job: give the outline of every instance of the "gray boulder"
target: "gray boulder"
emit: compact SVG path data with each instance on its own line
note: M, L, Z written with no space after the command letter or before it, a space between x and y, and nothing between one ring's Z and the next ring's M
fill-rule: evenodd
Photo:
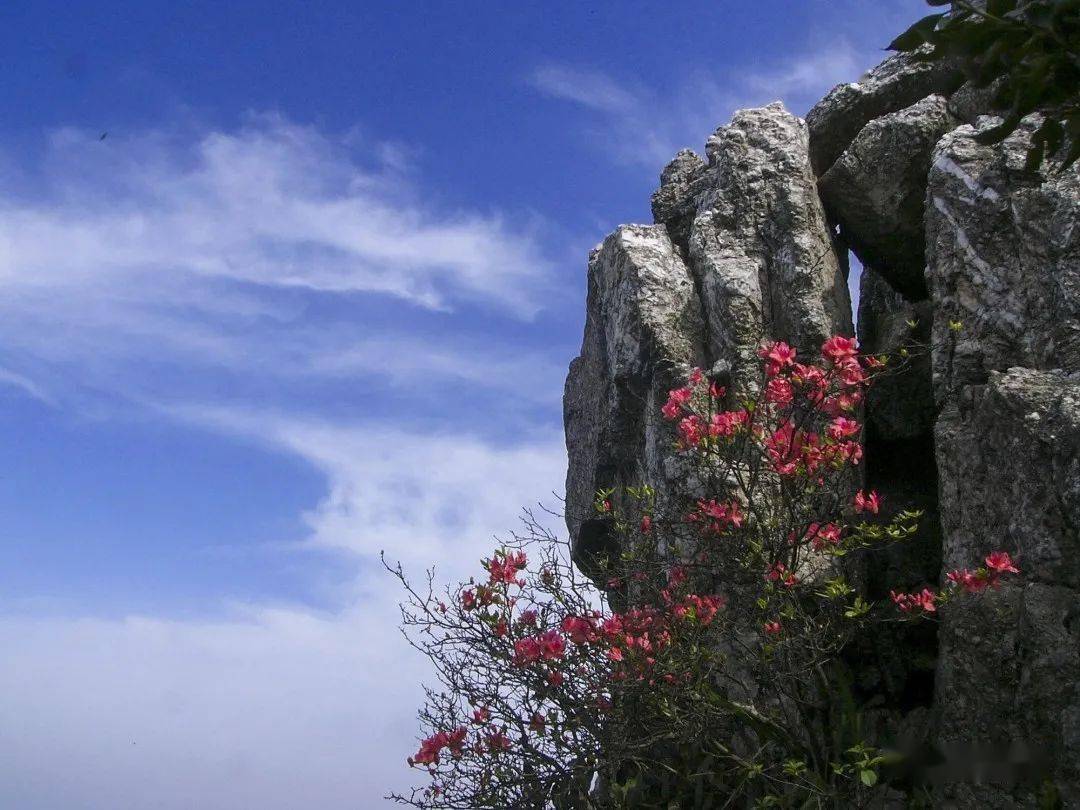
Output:
M858 336L862 350L869 353L888 355L888 372L880 377L867 393L865 414L867 422L878 437L888 440L908 439L923 435L932 430L936 415L931 384L930 355L926 348L932 317L930 301L911 303L871 267L864 267L861 275L858 326Z
M965 125L947 134L936 148L928 182L926 228L927 254L927 282L934 304L934 387L939 402L964 383L985 383L989 371L1017 365L1037 369L1080 370L1080 169L1075 166L1063 175L1046 166L1038 173L1024 171L1027 146L1036 119L1029 119L1023 127L998 146L982 146L973 139L974 128ZM992 126L997 119L983 118L981 128Z
M896 54L886 59L856 82L838 85L810 110L806 118L810 136L810 155L814 171L819 176L825 173L848 147L863 127L872 120L903 109L933 94L948 95L963 83L963 75L952 63L944 61L920 62L910 54Z
M960 123L949 113L945 97L933 95L899 111L876 118L865 125L846 150L821 177L819 188L830 218L837 223L863 264L871 266L910 300L925 299L923 218L927 179L934 147L943 135Z
M685 150L665 170L653 202L658 226L623 226L605 240L590 258L586 327L580 356L571 365L564 396L564 416L569 462L566 495L566 520L581 559L606 543L603 523L593 512L594 493L601 488L648 482L662 494L678 471L672 468L670 427L660 421L659 410L668 392L693 365L721 371L737 387L756 377L756 349L765 338L787 339L801 351L813 354L829 334L852 332L845 274L834 248L809 161L805 122L775 104L763 109L739 111L729 126L718 129L707 144L707 162Z
M815 354L822 341L832 333L852 334L846 275L837 256L809 162L806 124L776 103L765 108L737 111L730 125L718 129L707 143L707 182L695 199L696 213L690 228L687 250L690 265L701 291L710 359L731 362L737 386L757 375L754 351L764 338L787 339L802 353Z

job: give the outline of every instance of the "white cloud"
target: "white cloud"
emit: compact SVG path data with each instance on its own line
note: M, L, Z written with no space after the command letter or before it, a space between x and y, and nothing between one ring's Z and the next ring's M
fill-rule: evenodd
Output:
M521 509L543 500L549 507L561 491L567 461L561 429L538 432L511 442L496 444L464 430L432 432L413 431L403 424L339 424L317 418L207 407L183 406L168 408L171 416L291 453L323 472L329 482L329 494L305 518L312 532L306 542L314 546L342 550L372 558L383 550L406 562L456 567L462 544L491 544L495 533L515 528Z
M482 369L507 369L514 358L547 381L561 375L541 353L424 333L424 326L438 317L445 335L449 310L475 304L496 317L531 319L553 296L552 269L529 217L437 207L421 186L411 152L398 144L370 143L352 131L339 137L271 115L261 115L234 131L199 130L189 126L99 139L96 134L67 128L51 134L43 160L0 194L0 339L9 365L0 380L42 400L80 388L152 399L164 393L151 387L167 378L144 373L147 364L185 369L183 380L198 380L201 372L225 371L243 380L296 376L334 380L367 376L404 387L419 379L460 381L509 390L501 380ZM401 317L370 325L370 311L391 312L397 306Z
M371 147L383 165L365 166L343 140L274 116L258 116L236 132L171 133L151 132L99 141L95 134L66 128L50 138L44 200L40 194L0 203L0 287L18 290L96 290L117 283L117 276L143 292L171 276L227 279L272 288L298 288L335 293L358 292L387 294L427 308L446 308L461 300L483 301L527 316L536 310L531 293L548 268L527 227L507 225L503 216L466 211L439 211L419 202L399 171L404 158L399 150Z
M658 90L626 85L600 71L560 64L547 64L535 70L528 82L546 96L580 105L598 116L594 128L585 130L589 141L601 145L615 161L640 165L657 172L682 148L698 148L719 125L726 124L736 109L763 105L779 99L796 114L804 113L835 84L856 79L876 58L867 49L857 49L845 40L838 40L829 46L782 62L718 74L702 70L676 86Z
M407 434L394 428L346 426L289 417L192 409L181 416L295 455L326 473L330 492L310 514L311 543L356 552L364 563L343 608L332 616L290 607L240 606L221 621L174 621L136 617L125 620L0 618L0 642L11 665L0 669L0 804L28 809L104 810L119 807L210 810L374 807L385 793L424 780L403 765L415 739L414 713L428 669L396 633L398 592L391 577L369 563L381 547L417 574L436 564L440 582L475 574L479 558L493 547L493 535L514 528L519 509L559 485L566 463L560 436L540 436L517 445L499 446L465 436Z
M538 68L531 77L531 82L536 88L553 97L571 101L596 110L619 115L632 113L640 104L640 99L636 94L622 87L609 77L598 71L572 68L568 66L550 64Z

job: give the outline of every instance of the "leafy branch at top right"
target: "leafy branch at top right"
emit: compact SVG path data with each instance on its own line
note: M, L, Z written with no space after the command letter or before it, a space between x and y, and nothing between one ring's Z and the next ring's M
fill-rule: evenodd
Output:
M1058 171L1063 171L1080 158L1080 0L926 0L930 6L951 6L950 10L925 16L892 42L888 49L911 53L920 60L952 59L977 88L993 88L993 105L1002 113L1001 123L975 136L983 144L997 143L1009 136L1026 116L1036 111L1044 117L1034 134L1027 158L1027 169L1033 171L1063 150Z

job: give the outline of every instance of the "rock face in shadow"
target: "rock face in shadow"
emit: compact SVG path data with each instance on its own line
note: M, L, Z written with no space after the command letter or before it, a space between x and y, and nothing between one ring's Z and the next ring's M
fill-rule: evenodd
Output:
M924 208L926 181L934 148L941 137L959 123L948 111L945 97L933 95L902 110L875 119L864 126L847 149L820 179L820 190L831 217L840 224L845 237L863 264L872 267L895 288L911 299L925 298L924 263Z
M864 350L888 355L895 372L866 397L865 476L891 505L924 509L923 528L911 544L889 552L866 577L871 596L882 598L888 586L942 585L947 570L976 565L993 549L1011 552L1023 571L1014 583L979 600L954 602L926 631L902 632L865 644L867 688L886 693L935 744L954 746L952 783L936 789L935 806L973 808L1035 807L1039 783L1048 778L1067 807L1080 807L1080 170L1029 172L1023 167L1034 116L1003 144L980 146L972 135L996 122L986 115L994 90L974 88L953 66L894 55L854 84L839 85L811 110L805 124L778 105L740 112L709 139L704 158L686 149L667 166L652 201L656 225L619 228L591 257L585 340L567 383L565 415L570 467L567 484L568 524L576 543L602 546L605 527L590 516L596 488L643 481L662 489L671 479L670 436L655 418L664 393L691 364L721 371L737 389L749 385L761 339L783 338L810 354L827 334L852 332L845 282L849 244L863 262L857 330ZM1000 761L982 785L965 760Z
M1080 803L1080 536L1080 376L1015 368L1005 372L992 371L984 384L967 386L942 412L936 431L941 487L940 507L944 533L944 570L966 567L994 550L1006 549L1019 560L1022 572L1016 582L979 600L960 600L946 607L940 627L940 652L936 682L940 739L961 749L979 741L1000 761L1026 757L1028 769L1047 761L1066 808ZM967 807L1020 806L1003 803L1009 792L999 787L952 786L950 792Z

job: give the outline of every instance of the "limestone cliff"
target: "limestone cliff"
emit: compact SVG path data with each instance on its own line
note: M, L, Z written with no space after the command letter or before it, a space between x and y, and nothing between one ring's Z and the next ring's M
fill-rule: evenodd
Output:
M905 585L940 579L942 571L1001 547L1022 563L1021 582L984 603L948 607L937 631L891 639L869 655L868 670L897 693L896 703L934 742L1019 744L1044 755L1065 807L1080 807L1080 171L1023 170L1031 122L998 146L980 146L971 135L991 123L981 95L948 63L923 64L897 55L858 81L833 89L802 121L778 104L740 112L708 140L704 158L684 150L665 168L652 202L655 225L622 226L590 256L586 335L566 383L565 418L568 453L567 523L580 553L605 538L587 519L596 489L643 480L662 490L671 477L668 443L655 424L658 406L674 378L694 364L711 369L737 387L748 383L754 350L764 337L783 339L811 351L827 334L853 332L846 283L849 248L863 264L858 336L868 351L893 351L921 337L933 350L875 391L867 400L866 480L895 505L921 507L927 512L921 536L869 577ZM941 790L942 807L1035 807L1033 795L1003 784L955 784Z

